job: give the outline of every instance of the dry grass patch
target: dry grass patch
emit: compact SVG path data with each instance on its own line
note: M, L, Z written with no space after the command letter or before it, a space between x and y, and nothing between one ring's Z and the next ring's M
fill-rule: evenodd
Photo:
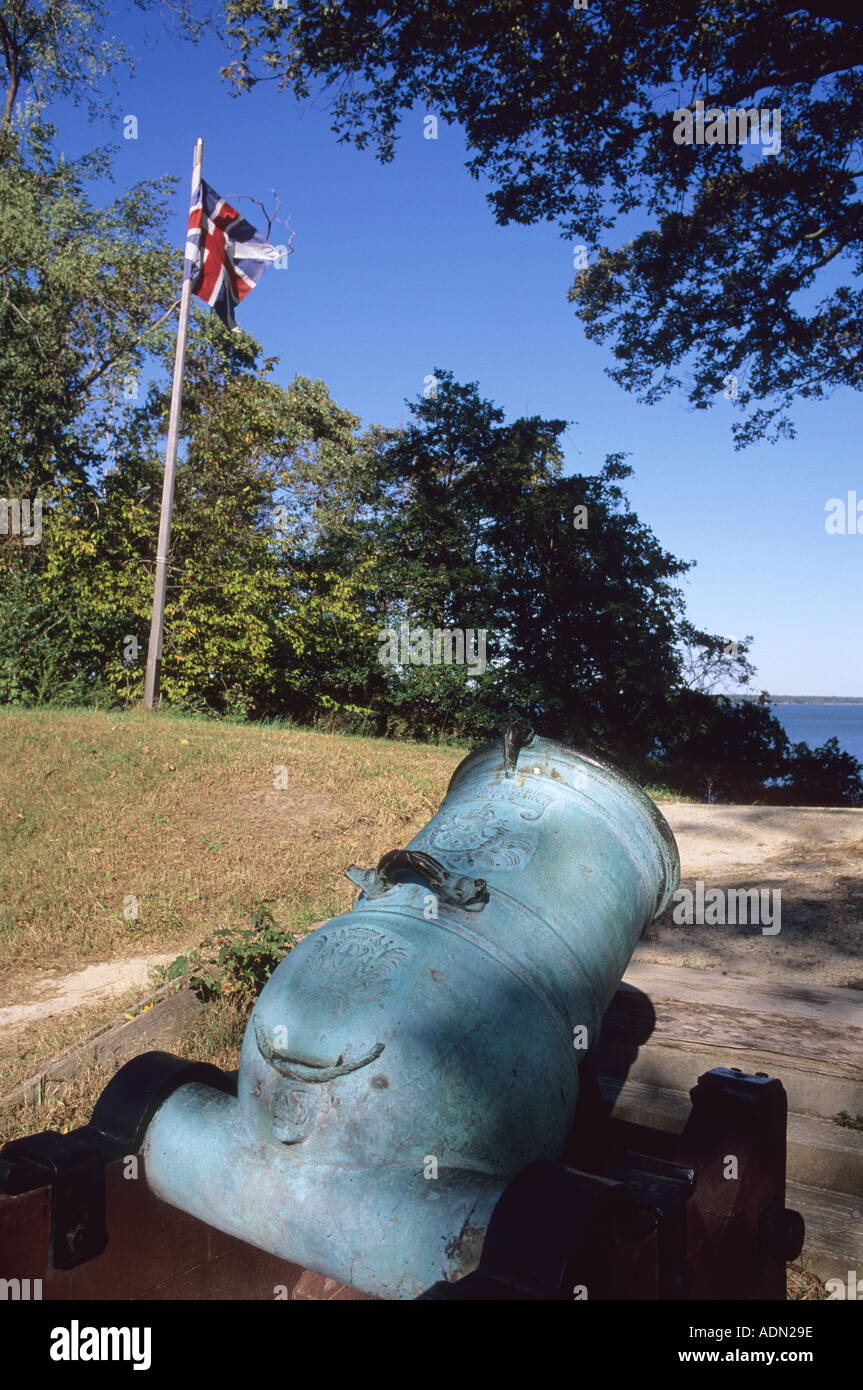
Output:
M217 930L246 929L254 905L265 900L280 927L293 931L351 908L356 891L343 875L351 861L372 865L386 850L402 846L437 808L461 752L412 744L162 715L39 710L0 713L0 1006L29 1002L44 995L47 980L100 961L187 950ZM1 1095L116 1015L123 1002L116 998L1 1035L0 1088Z
M240 1054L247 1023L255 1001L251 1000L240 1006L233 1000L220 999L211 1002L197 1019L192 1020L183 1031L175 1046L177 1054L196 1062L207 1062L227 1072L238 1071Z
M349 909L356 893L343 874L351 860L372 864L385 850L401 846L435 811L461 754L455 750L295 730L145 714L45 711L4 712L0 718L0 887L0 1002L22 999L28 968L51 966L63 972L95 960L191 946L216 929L243 927L256 902L267 900L278 922L290 927Z
M46 1129L64 1132L88 1124L99 1095L122 1064L108 1060L103 1063L83 1062L72 1077L47 1082L38 1105L19 1103L0 1108L0 1144ZM216 1000L211 1002L198 1018L189 1023L169 1049L179 1056L195 1061L206 1061L228 1072L237 1070L244 1032L254 1000L240 1007L232 1000ZM46 1031L38 1049L42 1065L87 1038L106 1020L98 1017L98 1011L89 1010L71 1027ZM31 1050L8 1059L0 1071L0 1097L37 1072L40 1064ZM138 1000L128 998L123 1005L131 1009Z
M788 1266L786 1278L786 1296L789 1301L822 1301L829 1298L826 1287L826 1283L813 1273L800 1264L796 1263Z
M136 988L97 1005L80 1007L71 1015L45 1019L4 1032L3 1054L0 1058L0 1099L89 1038L102 1027L136 1008L141 998L141 988ZM64 1127L46 1119L45 1115L58 1116L72 1128L89 1120L90 1110L82 1118L69 1120L66 1111L70 1097L77 1097L72 1103L76 1116L78 1100L85 1106L91 1094L93 1103L106 1082L117 1068L115 1063L106 1063L104 1067L86 1063L75 1077L58 1081L45 1081L42 1104L35 1108L19 1105L0 1108L0 1144L15 1136L8 1131L18 1124L21 1135L40 1129ZM92 1086L79 1083L79 1078L91 1077Z
M96 1100L117 1069L114 1063L97 1064L87 1063L73 1076L49 1089L38 1106L31 1106L23 1102L0 1109L0 1144L38 1132L49 1130L64 1133L86 1124L91 1117Z

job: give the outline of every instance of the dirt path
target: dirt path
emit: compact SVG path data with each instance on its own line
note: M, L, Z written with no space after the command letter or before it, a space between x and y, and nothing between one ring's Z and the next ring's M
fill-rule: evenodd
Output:
M170 963L176 958L177 952L125 958L90 966L64 976L42 971L30 975L24 1001L0 1008L0 1033L7 1035L24 1027L123 995L131 989L138 988L145 994L149 984L151 967Z
M635 960L754 975L775 980L863 989L863 809L746 807L664 803L661 807L675 835L681 855L681 885L694 893L696 880L702 880L705 894L711 889L748 888L779 890L782 920L778 935L762 934L760 925L675 925L670 909L647 931L635 952Z

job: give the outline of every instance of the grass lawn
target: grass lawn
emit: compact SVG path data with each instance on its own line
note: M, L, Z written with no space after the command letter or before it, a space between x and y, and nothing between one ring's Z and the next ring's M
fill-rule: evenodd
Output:
M357 892L343 874L352 861L372 866L386 850L403 846L437 809L464 750L169 715L43 709L0 712L0 1007L41 998L55 978L103 961L183 951L219 929L246 929L253 907L264 900L280 926L294 931L351 908ZM132 1003L124 996L7 1032L0 1039L0 1096Z
M65 972L97 961L190 945L217 928L245 926L254 904L265 899L278 922L297 926L349 909L357 892L343 875L350 862L372 864L386 850L403 845L435 812L462 753L455 749L162 715L36 710L0 714L0 1002L10 1002L15 982L36 966Z
M343 874L351 862L373 866L385 851L404 846L439 807L452 773L468 749L329 734L288 726L262 726L163 714L50 709L0 711L0 1008L44 1000L59 978L101 962L182 953L216 931L246 929L255 905L265 902L279 927L296 932L351 908L357 891ZM123 996L92 1001L52 1017L7 1025L0 1032L0 1097L148 992L140 987ZM674 794L651 786L656 799ZM153 983L164 977L165 966L154 971Z

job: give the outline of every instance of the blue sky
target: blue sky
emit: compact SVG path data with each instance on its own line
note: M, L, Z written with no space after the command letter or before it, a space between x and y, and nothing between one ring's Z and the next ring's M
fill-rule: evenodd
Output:
M270 270L239 312L239 319L280 362L277 378L286 385L297 373L325 380L335 400L368 423L399 424L435 366L450 369L505 409L508 418L534 414L571 420L565 439L566 471L595 472L610 452L627 451L635 473L626 486L633 507L671 553L698 563L683 582L689 615L697 625L730 637L755 636L750 656L758 670L755 686L777 693L863 696L863 645L859 620L863 535L827 535L825 502L863 488L860 448L861 395L845 388L825 402L796 404L797 439L734 452L730 428L737 412L721 398L713 410L694 412L680 395L653 407L642 406L604 375L612 351L588 342L566 296L573 277L572 247L551 225L500 228L487 207L484 185L469 178L461 132L440 122L437 141L423 138L425 109L406 119L394 162L381 167L372 153L337 143L324 101L303 106L268 83L237 99L218 75L227 51L213 38L194 47L175 40L153 18L134 13L119 16L114 28L136 55L137 74L120 82L117 117L88 126L80 112L54 108L60 146L69 157L110 140L120 145L115 168L118 186L165 173L180 175L170 229L180 247L185 239L193 145L199 134L204 140L204 177L226 198L247 192L267 203L275 187L296 236L287 271ZM123 139L123 115L138 117L138 139ZM238 207L258 226L258 210L243 200Z

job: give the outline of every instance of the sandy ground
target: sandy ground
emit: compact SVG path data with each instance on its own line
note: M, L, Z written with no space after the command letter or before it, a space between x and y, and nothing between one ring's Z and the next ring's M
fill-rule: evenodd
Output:
M694 893L696 880L703 880L705 894L711 889L748 888L779 890L782 921L777 935L763 934L760 925L675 925L671 908L647 930L635 951L635 960L725 971L803 984L807 983L863 989L863 809L793 808L662 803L661 808L675 835L681 855L681 885Z
M133 957L91 966L66 975L53 975L46 972L35 972L29 984L27 1001L0 1008L0 1031L32 1023L121 995L131 988L138 987L146 993L152 966L167 964L175 959L177 953Z
M794 982L850 987L863 990L863 810L716 806L664 802L661 807L676 837L681 856L681 885L694 893L697 879L709 889L750 888L777 890L781 893L781 926L778 934L763 934L760 925L675 925L671 908L644 932L633 959L658 964L672 964ZM30 977L24 994L0 1009L0 1035L6 1045L41 1019L54 1018L109 999L139 985L143 996L147 992L150 966L174 960L175 953L124 958L87 967L65 976L42 972Z

